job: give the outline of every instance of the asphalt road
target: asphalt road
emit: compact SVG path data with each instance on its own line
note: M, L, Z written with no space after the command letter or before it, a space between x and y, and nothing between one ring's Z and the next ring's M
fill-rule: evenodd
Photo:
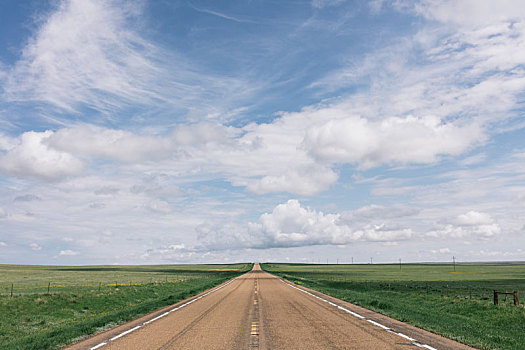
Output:
M197 296L76 344L67 349L216 349L430 349L473 349L458 343L314 291L294 285L260 270L256 263L253 270L217 288Z

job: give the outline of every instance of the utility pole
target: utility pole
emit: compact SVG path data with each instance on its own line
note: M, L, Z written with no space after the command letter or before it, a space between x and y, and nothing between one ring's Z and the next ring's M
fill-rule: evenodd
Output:
M455 256L453 256L453 265L454 273L456 271L455 264Z
M336 262L337 265L339 260L339 259L337 257Z
M352 265L354 263L354 259L352 255L351 262L352 260Z
M401 261L402 261L400 257L399 260L399 267L401 271Z
M373 259L371 256L370 260L370 264L373 264Z

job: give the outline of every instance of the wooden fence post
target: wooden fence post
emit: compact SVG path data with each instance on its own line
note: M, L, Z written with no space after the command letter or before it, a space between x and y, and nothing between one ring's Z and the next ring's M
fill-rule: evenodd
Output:
M494 290L494 305L498 305L498 296L497 292L498 294L497 290Z
M518 291L514 291L514 304L515 306L519 306Z
M48 282L48 286L47 293L49 296L50 292L50 282Z
M11 294L10 295L12 299L13 296L13 285L14 285L12 282L11 287Z
M99 294L101 290L101 282L99 282L99 286L98 290Z

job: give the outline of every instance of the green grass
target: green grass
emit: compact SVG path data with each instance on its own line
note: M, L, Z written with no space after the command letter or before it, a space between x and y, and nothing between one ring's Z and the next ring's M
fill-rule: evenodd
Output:
M400 270L399 265L314 265L292 264L261 264L263 269L294 282L381 313L481 349L525 349L525 311L523 305L525 298L525 264L466 264L456 265L456 273L450 265L424 264L405 264ZM500 295L500 305L493 306L493 289L501 291L521 291L521 305L517 307L513 306L513 300L510 295L505 303L504 297Z
M146 266L90 266L80 267L0 265L0 313L2 317L0 323L0 349L56 349L94 333L136 318L147 313L182 300L250 270L252 264L235 264L233 265L168 265ZM15 285L13 297L10 296L11 284ZM51 281L50 294L46 292Z

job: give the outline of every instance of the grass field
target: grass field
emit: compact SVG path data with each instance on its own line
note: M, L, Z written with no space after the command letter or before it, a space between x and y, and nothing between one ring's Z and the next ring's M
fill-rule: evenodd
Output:
M283 277L291 281L420 327L481 349L525 349L525 312L523 303L525 299L525 264L466 264L456 265L456 273L451 265L417 264L394 265L314 265L292 264L262 264L262 269ZM521 300L520 307L515 307L511 295L506 300L500 295L500 305L493 306L493 289L501 291L521 291Z
M56 349L88 335L130 320L167 305L172 304L210 288L251 269L252 264L235 264L233 265L166 265L144 266L36 266L0 265L0 313L3 317L0 321L0 349ZM13 286L13 297L11 297L11 286Z

